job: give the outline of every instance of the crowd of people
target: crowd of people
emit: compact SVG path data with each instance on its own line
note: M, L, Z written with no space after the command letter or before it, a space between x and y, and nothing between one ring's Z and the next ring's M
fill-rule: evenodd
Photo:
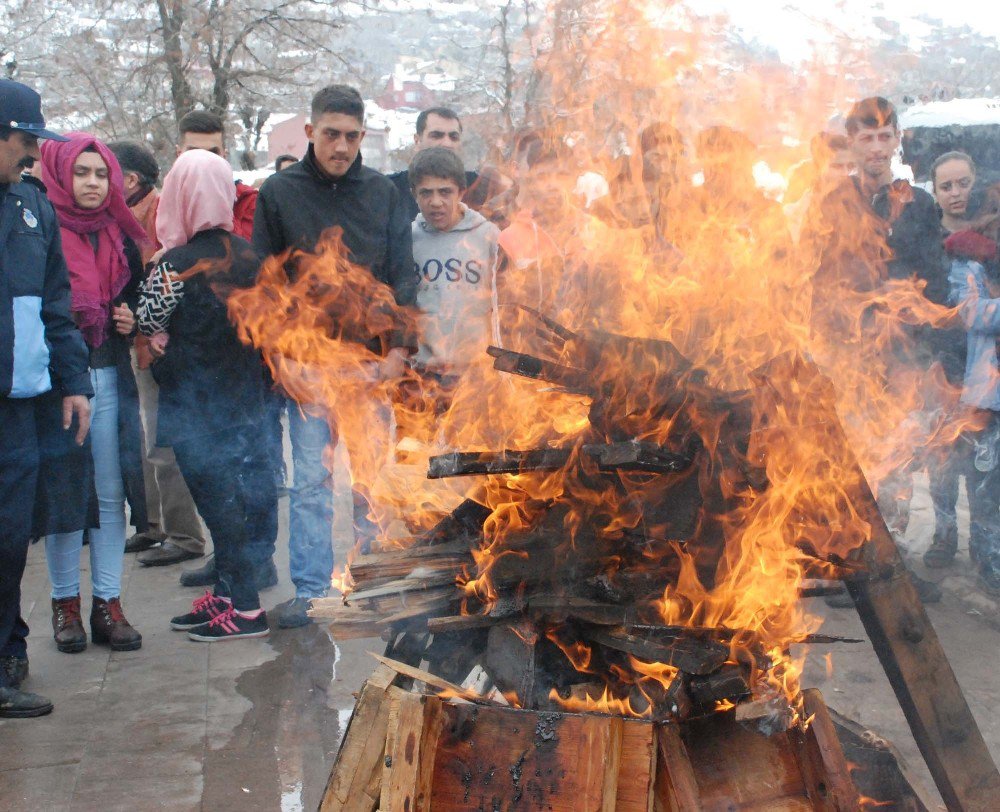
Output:
M53 635L59 652L81 652L89 643L82 616L80 558L86 541L91 562L90 642L124 652L141 648L142 636L128 621L120 598L124 555L135 553L143 566L167 566L204 556L209 537L214 551L201 567L181 573L181 584L210 588L169 625L199 643L261 636L271 628L259 594L276 583L277 505L286 486L282 430L287 423L291 452L289 566L295 597L271 610L278 629L306 625L310 601L328 594L333 568L333 494L324 452L337 439L333 422L276 386L259 351L240 340L227 306L231 294L254 286L265 258L314 249L334 226L351 258L389 291L397 306L414 310L416 330L389 330L374 343L382 379L393 379L406 365L442 381L459 378L484 345L498 342L504 278L518 276L542 313L574 288L586 289L597 313L623 306L622 283L588 273L575 257L622 250L621 233L640 230L642 249L668 259L692 248L690 222L754 211L755 225L771 239L818 246L813 281L813 322L822 322L825 301L892 279L919 279L926 300L956 313L954 321L914 332L906 363L941 367L955 394L942 408L950 415L978 414L949 446L919 459L929 474L937 527L923 563L934 569L953 565L958 545L956 509L960 479L965 478L971 513L970 551L984 590L1000 598L1000 400L996 340L1000 333L999 192L991 188L974 211L975 165L964 152L942 154L932 169L933 195L892 176L901 134L893 105L881 97L862 100L847 114L842 132L817 135L810 160L790 180L783 207L762 195L753 178L754 144L726 126L708 128L696 140L704 183L691 186L682 134L662 121L638 132L641 183L596 168L580 139L553 141L537 129L520 132L502 163L470 171L463 165L461 117L448 108L427 109L417 118L413 158L407 169L388 177L364 165L365 105L357 90L340 84L323 88L312 98L305 156L282 155L259 191L236 181L226 155L224 122L209 111L193 111L180 120L176 159L160 184L158 160L142 143L46 130L38 94L16 81L0 81L0 562L0 717L33 717L52 711L51 701L20 688L29 671L20 586L30 539L44 539L50 581ZM880 502L893 532L905 531L912 466L880 488ZM847 213L878 239L846 241L835 227ZM373 532L367 502L355 494L354 528L359 539ZM935 584L917 579L925 602L941 598Z

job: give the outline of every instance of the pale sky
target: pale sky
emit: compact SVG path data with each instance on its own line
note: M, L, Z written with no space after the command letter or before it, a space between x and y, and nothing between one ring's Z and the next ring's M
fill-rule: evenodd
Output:
M784 0L688 0L687 5L702 15L718 11L727 13L736 26L777 49L784 61L793 62L809 56L812 49L809 40L824 41L828 36L816 21L828 21L836 28L848 33L876 34L877 30L870 21L879 16L901 22L904 31L920 36L928 27L914 18L923 15L943 19L954 25L969 24L983 33L1000 37L1000 5L979 0L880 0L871 3L860 0L842 0L832 3L817 2L807 3Z

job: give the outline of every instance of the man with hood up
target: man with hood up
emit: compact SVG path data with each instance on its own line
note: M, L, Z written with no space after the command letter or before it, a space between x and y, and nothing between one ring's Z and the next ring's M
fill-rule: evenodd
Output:
M461 160L454 151L440 146L419 151L407 169L413 195L420 209L412 227L414 267L417 278L416 302L421 314L420 341L415 363L438 375L459 375L474 359L483 355L488 345L499 343L496 318L497 293L496 274L499 232L496 226L461 202L466 189L466 174Z

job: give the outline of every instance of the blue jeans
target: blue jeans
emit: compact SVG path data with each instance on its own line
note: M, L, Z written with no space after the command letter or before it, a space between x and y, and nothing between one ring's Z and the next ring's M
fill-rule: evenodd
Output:
M125 496L119 457L119 444L117 374L114 366L90 370L95 395L91 403L92 410L90 433L99 511L100 527L88 530L93 596L105 600L120 596L125 539ZM53 600L80 595L80 556L83 539L83 530L51 535L46 538L46 554Z
M289 546L290 577L296 589L296 597L312 598L326 595L329 590L334 561L332 543L333 509L332 476L323 463L324 449L334 440L326 419L304 414L296 402L288 400L289 434L292 448L293 470L293 484L290 489Z

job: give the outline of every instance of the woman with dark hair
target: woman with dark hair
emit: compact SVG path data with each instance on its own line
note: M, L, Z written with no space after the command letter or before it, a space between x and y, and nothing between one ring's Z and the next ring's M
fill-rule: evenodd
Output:
M141 532L147 528L140 450L138 400L130 363L128 340L135 328L134 307L143 268L136 243L145 242L145 232L125 204L121 167L111 151L93 135L71 132L67 142L45 141L42 146L43 177L59 220L62 244L70 276L73 316L90 350L91 377L95 392L90 437L92 464L73 449L45 450L36 528L46 536L46 553L52 589L53 630L59 651L81 652L88 644L80 612L80 556L85 528L89 539L93 599L90 621L92 640L120 651L140 649L143 638L126 620L120 600L125 534L125 499L129 500L133 525ZM92 469L97 501L97 517L87 497L93 492L88 474Z
M265 384L259 352L241 343L228 317L227 302L231 290L255 284L260 261L250 244L232 233L235 192L230 165L222 158L202 149L183 153L165 177L157 220L157 235L165 251L145 283L138 312L139 330L151 337L152 373L159 386L157 444L172 446L179 468L210 534L215 548L216 576L215 590L194 601L191 611L170 620L172 629L186 631L192 640L203 642L268 635L267 617L260 606L251 548L252 534L266 532L266 516L276 515L277 495L266 444L260 441L260 427L265 415Z
M998 466L998 445L1000 441L1000 374L996 342L1000 336L1000 292L996 277L997 229L1000 222L1000 189L991 186L977 215L970 216L969 201L977 173L972 158L963 152L948 152L936 159L931 171L935 197L941 211L951 291L950 305L957 305L968 333L964 383L960 399L959 419L980 428L964 431L948 453L948 459L939 472L931 471L931 489L937 522L933 541L923 558L928 567L945 567L953 561L957 550L957 524L955 512L960 475L965 475L970 511L969 555L978 570L982 587L993 596L1000 596L1000 470Z
M958 437L954 446L930 449L928 453L928 469L930 489L935 515L935 530L931 545L923 556L924 564L930 568L942 568L951 563L957 551L958 535L956 506L959 492L960 478L968 460L968 437ZM931 167L931 178L934 196L940 212L943 235L946 241L956 232L962 232L969 228L969 202L976 175L972 158L965 153L954 151L940 155ZM943 260L950 273L956 271L955 264L961 260L946 253ZM953 305L958 303L956 286L952 284ZM958 404L950 404L950 410L957 410Z

